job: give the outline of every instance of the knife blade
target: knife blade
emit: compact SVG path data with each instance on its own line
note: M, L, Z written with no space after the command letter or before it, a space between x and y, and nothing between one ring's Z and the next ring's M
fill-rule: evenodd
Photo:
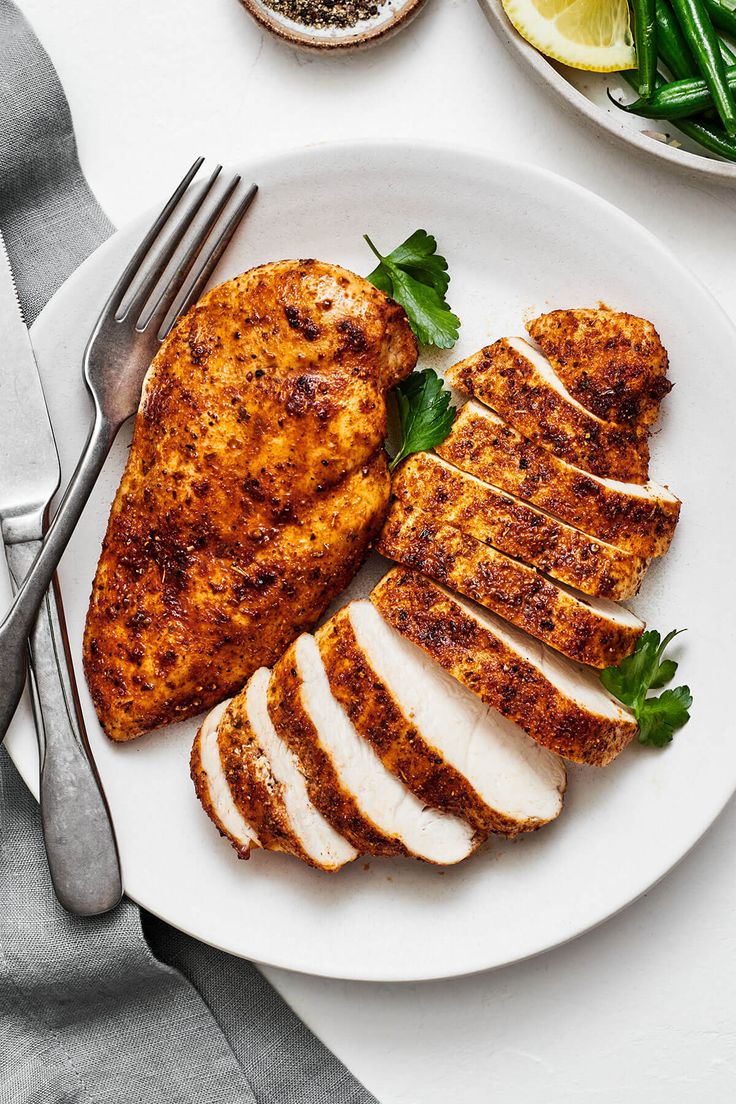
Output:
M0 515L3 539L8 544L38 536L38 523L60 482L60 467L51 424L29 335L22 313L3 236L0 231L0 333L2 337L0 356Z
M96 915L115 907L122 895L122 880L114 830L102 787L94 765L78 701L60 597L54 585L47 592L30 639L31 693L39 749L41 822L51 878L58 900L67 910L78 915ZM29 334L24 321L4 240L0 231L0 530L11 575L19 587L40 550L49 504L60 480L60 468L51 423Z

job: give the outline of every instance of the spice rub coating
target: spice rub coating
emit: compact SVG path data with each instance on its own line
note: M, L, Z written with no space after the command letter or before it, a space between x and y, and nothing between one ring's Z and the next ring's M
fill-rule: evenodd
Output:
M369 597L382 615L403 635L437 661L449 673L488 704L518 724L541 745L572 761L602 766L608 764L633 738L638 728L632 714L604 692L594 671L558 658L556 664L549 650L539 657L520 643L512 645L499 620L497 630L439 585L410 569L394 568L380 581ZM579 683L579 695L570 688Z
M427 805L463 817L478 834L479 843L491 830L513 835L525 827L490 809L462 773L446 762L438 751L427 744L418 730L402 713L391 694L373 669L358 643L346 606L315 634L329 680L331 692L346 712L355 728L371 745L387 770L401 778L408 788Z
M604 421L586 409L569 394L538 352L519 338L502 338L455 365L448 371L448 380L454 386L489 406L522 435L570 463L598 476L638 483L647 482L648 456L647 431L631 424L625 425Z
M637 618L610 602L599 600L586 601L584 596L563 588L533 568L496 550L419 510L408 508L395 501L391 507L377 544L377 550L387 557L416 570L468 597L572 659L599 668L617 664L633 651L645 626Z
M664 487L651 483L642 485L621 483L596 477L558 458L554 454L525 438L491 410L471 400L460 410L447 438L436 448L439 455L449 462L479 478L540 507L587 533L642 557L662 556L668 550L680 513L681 502Z
M394 475L392 493L405 507L419 509L504 552L527 562L586 594L618 600L630 598L637 592L649 561L590 536L451 465L433 454L417 453L406 460Z
M668 357L655 327L647 320L627 313L600 309L554 310L535 319L526 326L530 335L536 341L571 394L582 404L599 417L609 421L650 426L657 420L660 402L673 386L667 378Z
M102 726L113 740L126 740L165 723L195 715L238 690L258 666L271 664L300 631L310 628L359 567L385 513L390 485L383 445L386 428L385 392L414 368L417 345L400 308L370 284L346 270L316 261L284 261L256 268L212 290L176 325L156 356L146 378L128 462L114 502L93 587L84 640L85 673Z

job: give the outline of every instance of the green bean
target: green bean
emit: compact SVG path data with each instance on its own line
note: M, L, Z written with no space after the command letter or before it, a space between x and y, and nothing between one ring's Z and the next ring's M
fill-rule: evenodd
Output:
M631 0L634 17L634 36L640 96L646 98L653 94L657 69L657 30L655 0Z
M667 0L656 0L657 40L657 45L659 56L675 79L682 79L693 76L697 76L699 72L694 58L670 7Z
M736 162L736 140L730 137L720 127L689 119L682 119L675 122L677 129L707 150L728 160ZM638 91L637 75L635 70L620 72L621 77L636 91ZM666 83L663 77L659 73L655 84L657 90Z
M714 104L729 137L736 137L736 102L726 80L724 63L720 52L719 41L705 6L705 0L672 0L672 7L681 29L704 79L710 90Z
M617 104L621 109L630 113L654 119L679 119L689 117L712 107L712 97L706 82L699 78L691 77L660 85L649 99L641 98L629 105ZM725 69L726 77L731 88L736 90L736 65Z
M705 6L712 22L714 26L723 31L736 37L736 12L717 0L704 0Z

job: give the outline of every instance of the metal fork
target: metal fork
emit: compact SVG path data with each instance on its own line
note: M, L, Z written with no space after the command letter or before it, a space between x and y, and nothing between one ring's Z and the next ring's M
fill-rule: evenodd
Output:
M158 347L177 319L197 300L258 190L254 184L236 198L240 177L232 177L206 214L197 219L214 189L222 168L218 166L203 186L189 189L204 160L196 159L138 247L108 299L90 337L83 359L83 375L94 406L94 415L86 446L40 549L0 627L0 742L4 738L23 691L26 676L27 642L45 594L121 425L137 411L145 373ZM190 230L193 239L180 251L184 238ZM168 236L159 245L158 238L168 228Z

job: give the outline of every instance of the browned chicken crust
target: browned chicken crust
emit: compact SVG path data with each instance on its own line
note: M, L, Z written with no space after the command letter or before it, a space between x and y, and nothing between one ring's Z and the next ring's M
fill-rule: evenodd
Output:
M417 346L401 309L366 281L345 270L315 261L284 261L254 269L208 293L173 330L156 357L147 376L128 463L114 503L93 588L84 639L85 672L102 727L113 740L127 740L157 726L194 715L235 692L258 666L271 664L300 631L310 628L359 567L385 513L390 485L384 452L386 390L414 368Z
M597 717L557 692L533 665L526 663L497 636L485 628L443 589L422 575L404 568L395 568L379 582L370 597L383 617L409 640L422 649L454 677L484 701L518 724L540 744L573 761L603 766L612 760L632 739L637 730L633 716L619 721Z
M218 744L221 762L234 803L246 822L256 833L262 847L268 850L286 852L313 866L317 865L305 849L292 827L285 809L281 785L274 777L249 720L246 707L247 687L230 702L218 726Z
M644 628L643 624L627 625L615 622L586 604L582 596L576 597L521 561L509 557L419 510L407 508L395 500L389 512L377 545L382 554L433 579L470 598L572 659L599 668L617 664L632 652Z
M446 762L438 751L430 746L397 706L390 692L374 670L357 641L347 609L342 609L315 634L333 695L342 706L358 733L370 743L388 771L400 778L412 793L429 806L458 816L468 822L479 835L478 843L491 831L512 835L538 827L538 822L523 824L489 808L464 775Z
M460 468L548 511L585 532L642 557L662 556L668 549L679 517L681 503L673 496L655 495L646 497L612 486L561 460L552 453L523 437L493 412L470 402L461 409L447 438L437 449L440 456Z
M539 568L565 583L588 594L615 600L630 598L637 592L649 561L587 535L557 519L455 468L429 453L418 453L408 458L394 475L392 494L407 508L417 508L504 552Z
M268 709L271 720L278 734L298 759L305 779L310 800L323 816L358 852L376 855L407 855L407 850L397 838L388 836L364 815L350 791L343 785L330 757L321 744L318 732L304 706L301 695L302 685L293 643L274 667L268 691Z
M647 482L648 456L647 432L634 425L624 425L603 421L567 399L554 387L543 379L529 360L503 338L453 366L446 375L450 383L465 393L471 395L492 408L522 435L570 463L599 476L637 483Z
M202 763L201 752L202 731L201 727L197 733L193 744L190 759L190 773L194 786L196 794L205 811L215 825L221 835L229 841L237 852L240 858L247 859L252 848L258 844L252 843L244 847L241 842L229 832L221 820L211 799L208 776Z
M657 420L661 400L673 386L667 379L668 357L653 323L627 313L600 309L555 310L528 323L528 332L544 353L570 393L580 402L600 418L619 423L637 422L648 427Z

